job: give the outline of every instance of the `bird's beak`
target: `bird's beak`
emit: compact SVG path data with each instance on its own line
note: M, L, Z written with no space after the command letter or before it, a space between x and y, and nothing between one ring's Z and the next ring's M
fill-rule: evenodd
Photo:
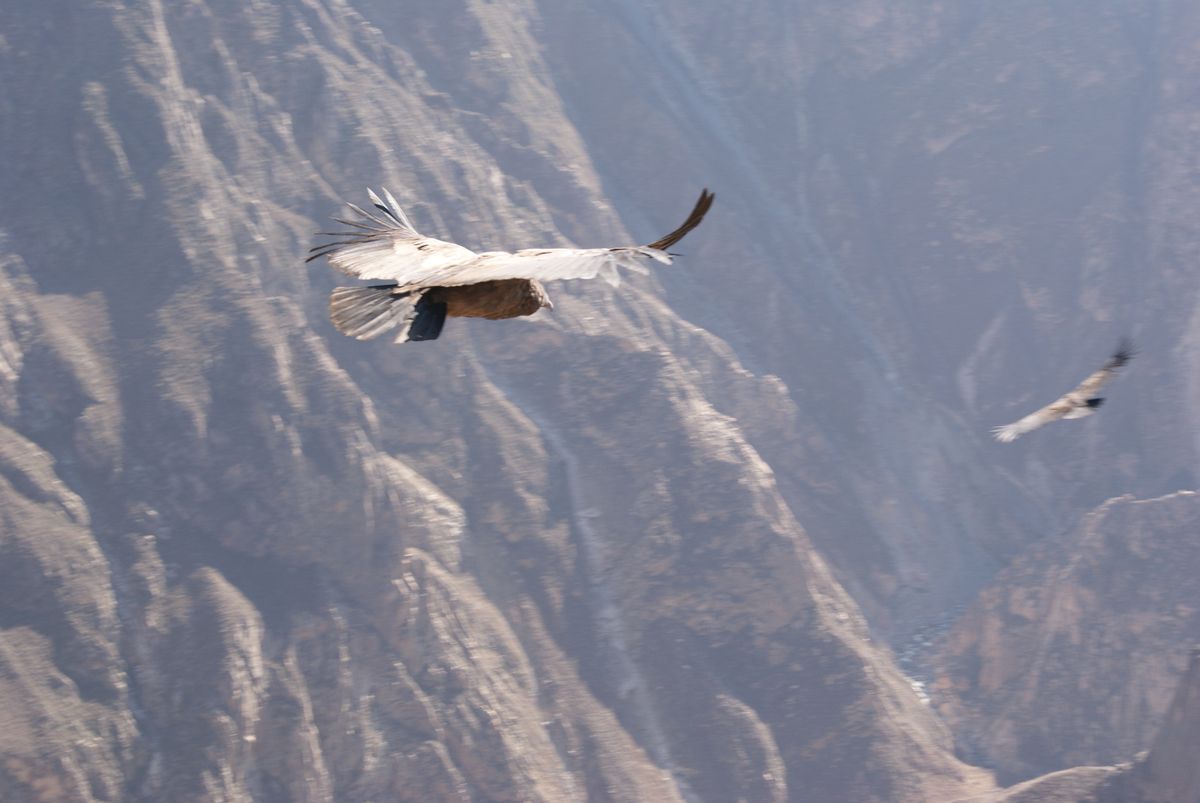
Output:
M545 298L542 302L541 307L553 310L554 306L552 302L549 298Z

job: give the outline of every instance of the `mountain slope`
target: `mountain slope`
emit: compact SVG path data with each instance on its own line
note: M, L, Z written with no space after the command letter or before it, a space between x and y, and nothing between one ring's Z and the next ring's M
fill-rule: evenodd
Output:
M1016 779L1081 764L1116 764L1148 748L1160 729L1187 662L1187 646L1200 640L1200 624L1190 580L1200 568L1200 549L1194 536L1200 523L1200 505L1194 492L1186 491L1150 500L1112 499L1084 519L1078 528L1028 552L999 574L952 630L938 658L943 670L934 688L939 710L955 731L964 755L1000 770L1000 779Z

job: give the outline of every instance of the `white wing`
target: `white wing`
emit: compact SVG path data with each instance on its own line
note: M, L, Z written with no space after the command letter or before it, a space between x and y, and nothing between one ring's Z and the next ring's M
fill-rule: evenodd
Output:
M367 192L379 214L372 214L353 204L347 205L360 216L360 220L336 219L340 223L352 227L349 231L320 233L338 239L313 247L306 262L326 255L330 264L340 271L355 278L393 281L402 286L424 285L423 276L469 262L477 256L475 252L460 245L423 236L417 232L391 194L385 189L386 204L372 190Z
M1056 403L1043 408L1011 424L994 428L993 433L996 440L1007 443L1013 441L1022 435L1034 430L1046 424L1063 417L1069 408L1059 410L1060 402Z
M327 234L340 239L312 248L309 261L324 255L335 268L356 278L390 280L402 287L458 286L503 279L529 279L545 281L602 277L611 284L619 283L618 267L644 273L649 260L670 264L671 256L666 250L699 224L712 204L714 195L704 190L686 221L677 229L654 243L643 246L583 249L528 249L515 252L488 252L477 254L459 245L421 236L413 227L391 194L384 190L386 202L368 190L378 215L367 212L351 204L351 208L362 217L361 221L338 220L355 231Z
M601 277L614 286L620 283L617 268L625 268L641 273L647 272L644 262L651 260L669 264L672 260L667 252L643 246L584 249L531 249L514 252L484 252L467 264L447 267L428 273L425 282L434 286L468 285L498 279L529 279L547 281Z

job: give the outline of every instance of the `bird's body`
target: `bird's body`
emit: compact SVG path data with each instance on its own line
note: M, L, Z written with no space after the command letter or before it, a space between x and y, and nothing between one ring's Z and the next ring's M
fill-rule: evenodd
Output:
M1093 414L1104 403L1104 398L1094 395L1115 376L1117 370L1129 362L1135 353L1131 343L1123 340L1116 351L1102 367L1087 378L1076 388L1050 404L1011 424L995 428L993 432L996 439L1002 442L1011 442L1026 433L1053 421L1062 419L1066 420L1082 418Z
M486 318L490 321L498 321L507 318L518 318L524 315L531 315L544 307L551 307L550 299L541 283L532 279L496 279L495 281L467 284L457 287L436 287L425 294L429 301L446 304L446 316L450 318Z
M667 249L700 223L715 197L705 189L687 220L679 228L650 245L584 249L560 248L478 253L456 244L419 235L393 197L385 190L385 201L368 191L379 216L350 204L361 220L337 220L352 230L327 234L338 239L313 248L309 260L325 256L335 268L358 279L387 280L384 284L335 288L330 299L331 322L343 333L365 341L399 328L394 342L436 339L447 317L475 317L493 320L532 315L542 308L553 306L541 282L559 279L602 277L614 285L619 282L618 267L645 272L645 261L672 262Z

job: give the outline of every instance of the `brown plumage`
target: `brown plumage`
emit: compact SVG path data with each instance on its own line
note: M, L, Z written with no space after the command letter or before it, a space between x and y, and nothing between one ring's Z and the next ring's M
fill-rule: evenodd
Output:
M351 229L325 234L336 239L310 249L309 261L325 255L333 267L355 278L385 280L385 284L336 288L330 296L330 318L339 331L359 339L371 339L398 328L395 342L434 339L439 335L446 317L475 317L495 320L529 315L553 306L541 282L548 280L601 277L615 285L619 280L617 267L643 272L647 261L670 263L673 255L666 251L702 222L715 197L705 189L682 226L649 245L583 249L559 248L477 253L456 244L419 235L393 197L384 190L386 201L368 191L377 213L368 212L350 203L360 220L337 220Z
M432 303L445 303L447 317L474 317L495 320L531 315L544 307L553 307L542 285L535 280L506 279L455 287L440 287L430 289L425 295Z

